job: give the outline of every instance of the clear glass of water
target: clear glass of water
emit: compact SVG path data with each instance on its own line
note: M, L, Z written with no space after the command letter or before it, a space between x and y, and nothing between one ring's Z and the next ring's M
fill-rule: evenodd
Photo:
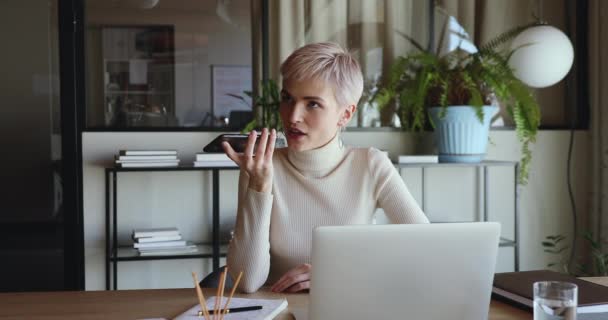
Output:
M575 284L567 282L549 281L543 281L539 282L535 282L533 286L534 296L533 295L534 305L534 320L576 320L576 311L578 300L578 288Z

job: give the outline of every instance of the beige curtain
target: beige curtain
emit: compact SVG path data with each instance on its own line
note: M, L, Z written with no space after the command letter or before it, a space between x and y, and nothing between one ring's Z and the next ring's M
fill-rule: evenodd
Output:
M442 8L457 19L473 39L476 45L483 44L494 37L511 28L531 22L536 8L536 1L532 0L438 0L437 5ZM550 1L554 3L562 0Z
M608 16L608 3L604 0L591 0L589 8L589 42L590 46L589 59L590 82L591 122L592 148L592 192L590 222L589 229L595 233L598 239L605 240L608 236L608 126L608 90L608 48L608 23L601 18Z
M404 0L270 0L270 52L269 57L271 78L279 80L279 64L296 48L309 43L325 41L336 42L348 48L357 55L366 78L376 77L395 57L406 53L412 47L396 31L413 36L421 42L426 44L427 20L428 14L426 9L428 5L426 1Z

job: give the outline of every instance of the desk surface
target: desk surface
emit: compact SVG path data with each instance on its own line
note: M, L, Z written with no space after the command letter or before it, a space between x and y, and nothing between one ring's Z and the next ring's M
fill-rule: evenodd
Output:
M171 319L198 303L194 289L127 290L111 291L63 292L24 293L0 293L0 319L133 319L161 317ZM515 308L497 301L491 301L489 320L499 320L532 319L532 314ZM299 306L306 306L308 302L308 294L275 294L264 289L257 293L249 295L239 295L246 297L269 298L287 298L290 307ZM275 319L280 320L287 320L294 319L288 311L284 311ZM205 296L211 296L215 293L206 289Z

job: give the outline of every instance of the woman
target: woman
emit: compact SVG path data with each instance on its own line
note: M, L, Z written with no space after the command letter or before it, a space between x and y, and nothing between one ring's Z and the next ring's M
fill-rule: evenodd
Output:
M227 142L223 146L225 151L240 167L238 207L234 236L229 246L227 261L233 276L242 270L241 289L246 292L254 292L266 283L271 284L273 292L295 292L308 289L310 285L310 251L312 231L317 226L332 225L368 224L372 222L374 211L382 207L392 223L429 223L427 219L409 192L400 176L388 158L376 148L350 148L342 145L339 133L353 117L363 89L363 78L358 62L345 50L333 43L315 43L299 48L290 55L281 66L283 81L280 112L288 147L274 150L276 131L263 129L255 153L256 133L250 132L247 147L242 154L236 153Z

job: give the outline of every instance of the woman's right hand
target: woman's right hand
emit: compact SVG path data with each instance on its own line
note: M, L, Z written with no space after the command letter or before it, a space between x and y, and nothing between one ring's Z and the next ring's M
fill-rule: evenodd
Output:
M269 133L269 129L263 128L261 138L256 150L255 145L257 138L256 130L252 130L249 134L247 145L243 153L238 153L232 148L228 142L223 142L222 145L225 152L231 160L233 160L240 168L248 173L249 177L249 187L258 192L266 193L270 193L272 188L273 170L273 165L272 161L276 138L276 130L274 129Z

